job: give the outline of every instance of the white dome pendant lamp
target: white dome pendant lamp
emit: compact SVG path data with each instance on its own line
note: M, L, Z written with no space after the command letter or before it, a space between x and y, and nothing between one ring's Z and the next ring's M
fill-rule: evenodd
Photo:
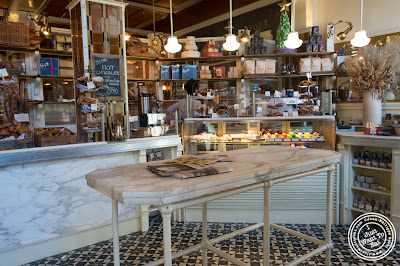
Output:
M295 32L295 0L293 0L292 3L292 16L291 20L292 28L292 32L289 33L286 41L284 41L284 45L288 48L291 49L295 49L299 48L302 44L304 42L300 39L299 38L299 34L296 30Z
M226 40L224 44L223 43L223 48L227 51L235 51L239 49L240 45L239 41L238 43L236 37L232 32L232 26L233 28L232 19L232 0L229 0L230 4L230 33L226 36Z
M168 37L167 43L164 47L167 52L170 53L175 53L179 52L182 48L182 45L178 43L178 40L176 36L173 36L173 24L172 5L172 0L170 0L170 13L171 31L171 35L172 36Z
M367 37L367 35L366 31L362 29L363 25L363 0L361 0L361 24L360 31L356 32L354 37L351 41L351 44L356 47L362 47L368 45L370 42L370 38Z

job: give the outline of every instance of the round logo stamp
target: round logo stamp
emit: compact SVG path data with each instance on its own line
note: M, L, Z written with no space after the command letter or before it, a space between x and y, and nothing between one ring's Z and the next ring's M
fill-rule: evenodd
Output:
M390 254L395 247L396 239L396 232L393 224L387 217L381 214L380 213L366 213L359 216L352 222L348 232L348 240L351 250L359 257L365 260L372 261L380 260Z

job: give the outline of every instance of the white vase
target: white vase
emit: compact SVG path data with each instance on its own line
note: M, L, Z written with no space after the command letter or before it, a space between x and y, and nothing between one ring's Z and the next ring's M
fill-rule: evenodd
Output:
M387 91L385 94L384 99L387 100L396 100L396 96L394 92L392 91L394 90L389 90L391 91Z
M363 125L366 127L367 123L371 123L382 124L382 101L379 96L381 96L377 93L367 92L363 94Z

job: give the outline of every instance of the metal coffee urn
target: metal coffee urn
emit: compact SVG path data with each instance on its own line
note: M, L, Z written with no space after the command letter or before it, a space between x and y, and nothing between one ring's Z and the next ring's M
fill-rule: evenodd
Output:
M151 113L152 112L151 101L151 97L155 94L149 93L139 93L139 99L140 123L140 127L147 127L148 125L148 121L147 114Z

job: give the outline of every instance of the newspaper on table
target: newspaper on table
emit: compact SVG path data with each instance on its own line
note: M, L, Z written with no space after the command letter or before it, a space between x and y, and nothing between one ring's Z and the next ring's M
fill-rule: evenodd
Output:
M198 156L181 156L175 159L170 160L165 162L161 164L153 165L146 167L151 171L163 177L169 177L171 176L183 179L209 175L219 174L233 171L233 169L229 167L222 166L218 166L214 163L223 161L226 162L233 161L226 155L202 155Z

